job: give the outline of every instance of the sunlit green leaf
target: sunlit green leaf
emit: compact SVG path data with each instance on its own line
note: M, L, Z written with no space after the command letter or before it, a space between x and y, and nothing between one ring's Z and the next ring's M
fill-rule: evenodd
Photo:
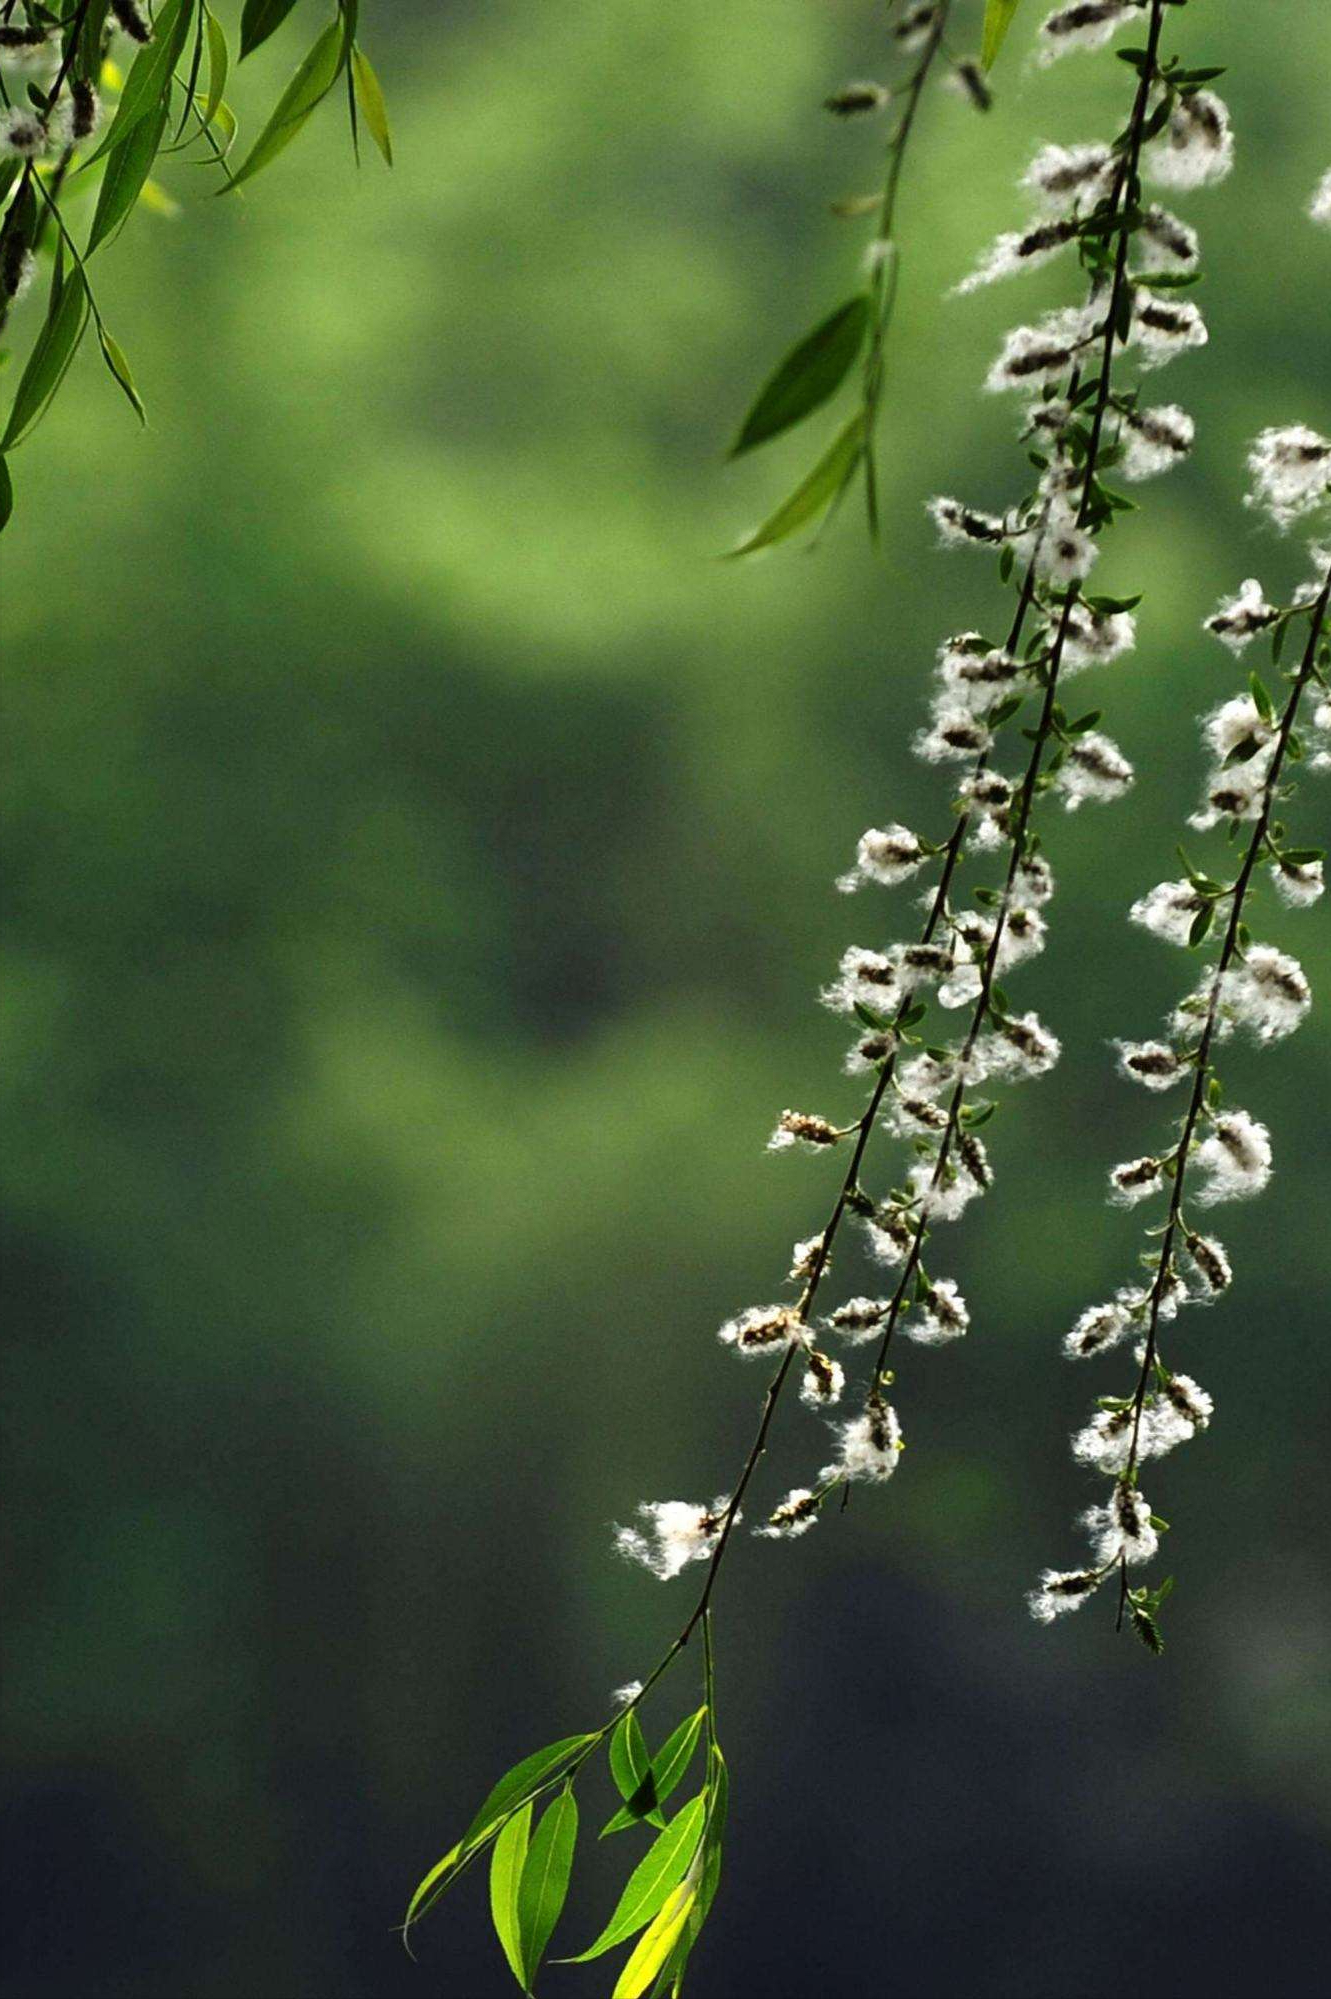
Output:
M602 1837L644 1820L660 1825L665 1823L656 1808L668 1798L684 1777L697 1744L706 1712L705 1708L682 1720L646 1769L640 1772L632 1791L623 1792L628 1802L605 1827Z
M367 56L358 48L354 48L351 57L352 73L356 102L365 125L387 165L393 166L393 153L385 98L376 74Z
M155 18L152 40L140 49L130 70L111 125L95 152L90 155L85 166L113 151L143 118L162 110L164 120L169 101L172 74L179 59L193 19L196 0L166 0Z
M343 25L339 19L326 27L304 58L252 148L226 189L241 185L271 163L298 134L314 110L333 87L342 67L346 51Z
M167 111L164 105L133 125L121 144L114 148L107 159L85 253L90 256L121 224L135 205L148 177L165 129Z
M295 0L245 0L241 18L240 39L240 59L242 60L269 38L283 22L295 4Z
M524 1862L517 1891L516 1912L524 1989L530 1989L566 1898L576 1842L578 1815L572 1787L566 1787L546 1810L533 1837Z
M58 288L54 284L46 319L36 339L15 392L13 404L0 445L0 451L7 450L31 430L52 398L81 340L88 314L88 293L80 271L73 270Z
M870 314L870 299L861 293L841 306L788 353L753 403L730 454L733 459L804 419L833 395L852 366L863 345Z
M211 126L222 103L229 70L229 52L224 30L210 10L205 10L205 25L209 65L209 80L202 116L204 126Z
M702 1835L707 1795L704 1790L691 1800L662 1831L632 1873L608 1922L591 1947L568 1962L582 1962L600 1955L628 1937L652 1919L688 1869Z
M489 1883L491 1913L495 1930L518 1985L525 1985L518 1925L517 1903L518 1887L528 1850L532 1808L529 1802L506 1821L493 1846Z
M613 1990L612 1999L640 1999L670 1957L684 1929L694 1902L696 1890L687 1883L682 1883L672 1891L630 1955Z
M601 1837L650 1815L654 1824L663 1825L665 1820L655 1811L656 1799L651 1777L651 1760L635 1709L630 1708L617 1725L610 1738L608 1760L612 1777L626 1805L626 1810L618 1811L603 1830Z
M146 411L137 390L127 358L119 344L104 325L99 324L97 329L100 348L108 370L122 390L142 423L146 424Z
M853 472L863 452L866 420L863 412L857 412L843 427L816 466L762 525L729 552L732 557L748 555L786 539L823 510L839 493Z
M590 1746L596 1738L586 1734L563 1739L517 1763L494 1787L460 1841L427 1872L412 1895L403 1926L403 1935L434 1906L468 1862L480 1852L509 1816L567 1768L579 1751Z
M1019 0L986 0L986 5L981 38L981 64L987 70L992 67L1005 41L1017 10Z

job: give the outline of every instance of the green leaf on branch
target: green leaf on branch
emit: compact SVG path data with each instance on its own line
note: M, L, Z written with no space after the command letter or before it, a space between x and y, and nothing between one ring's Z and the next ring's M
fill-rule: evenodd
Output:
M503 1951L516 1980L526 1988L518 1920L518 1889L528 1851L532 1808L529 1802L508 1819L496 1839L492 1852L489 1887L492 1921Z
M352 49L351 62L355 100L364 123L386 164L392 168L393 155L386 103L379 81L368 57L358 47Z
M240 37L240 60L244 59L270 37L282 23L295 6L295 0L245 0L241 18Z
M136 203L150 172L163 136L167 118L167 108L165 103L138 122L108 157L92 222L85 255L90 256L123 222Z
M635 1710L630 1708L617 1725L610 1739L608 1758L612 1777L627 1806L632 1807L627 1814L618 1811L599 1836L604 1837L612 1831L645 1818L658 1826L664 1826L665 1820L656 1810L657 1800L653 1784L651 1759Z
M774 437L810 415L836 392L862 349L870 315L870 300L862 293L843 304L788 353L760 393L746 417L729 455L734 458Z
M229 71L229 52L224 30L210 10L205 9L205 26L209 64L209 82L202 115L204 128L211 126L222 103Z
M164 121L169 102L172 76L184 46L194 14L195 0L166 0L157 15L151 40L140 49L128 74L113 120L99 146L83 164L85 169L120 145L143 119L160 109Z
M61 283L53 283L47 317L38 335L16 389L11 412L0 442L0 451L5 451L20 441L38 421L57 390L82 338L89 311L87 287L79 270L71 271Z
M567 1766L581 1750L590 1746L596 1738L585 1734L562 1739L524 1759L513 1767L495 1786L475 1816L462 1841L463 1847L472 1847L514 1809L531 1798Z
M346 61L347 45L343 22L339 19L325 28L303 60L250 151L223 193L243 183L269 165L297 136L313 112L332 89Z
M670 1961L691 1914L696 1900L697 1889L686 1882L677 1887L668 1898L639 1941L622 1970L613 1990L612 1999L639 1999Z
M630 1791L621 1790L627 1801L604 1828L603 1837L645 1819L657 1825L665 1825L658 1808L672 1793L684 1777L698 1741L706 1711L700 1709L678 1725Z
M127 358L119 344L104 325L99 323L97 329L99 343L103 357L108 370L130 403L142 424L146 425L147 420L145 408L137 390Z
M986 71L992 67L1006 39L1016 13L1019 0L986 0L982 32L980 62Z
M516 1895L516 1914L524 1991L529 1991L566 1899L576 1840L578 1813L572 1789L567 1785L545 1812L533 1836L524 1861Z
M607 1924L592 1946L566 1962L583 1962L603 1954L652 1920L688 1871L702 1835L707 1795L705 1790L698 1793L663 1830L634 1869Z
M821 512L842 492L863 456L866 425L865 413L859 412L845 424L815 467L763 524L728 553L730 558L745 556L785 540Z
M596 1736L584 1734L557 1741L517 1763L496 1783L462 1838L424 1876L411 1897L403 1925L403 1935L433 1907L464 1867L501 1828L505 1820L567 1769L577 1756L595 1742Z

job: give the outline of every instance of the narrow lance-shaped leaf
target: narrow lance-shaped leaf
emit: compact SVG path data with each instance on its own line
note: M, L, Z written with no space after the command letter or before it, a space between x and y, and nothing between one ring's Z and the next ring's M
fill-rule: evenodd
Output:
M847 375L862 348L870 314L869 298L861 293L842 305L789 352L756 398L729 456L736 457L777 435L807 417L831 397Z
M168 105L172 75L184 45L194 14L195 0L166 0L156 17L151 41L139 51L127 77L115 115L101 143L84 164L85 168L120 144L143 118Z
M143 424L147 422L146 411L138 392L127 358L119 344L104 325L99 323L97 329L99 343L106 366Z
M516 1912L524 1991L530 1988L566 1899L576 1840L578 1814L572 1787L566 1787L545 1811L527 1852L517 1890Z
M108 157L85 253L89 257L123 222L139 198L159 148L166 124L167 111L164 103L161 108L139 121Z
M295 0L245 0L241 18L240 37L240 60L244 59L270 37L282 23L295 5Z
M612 1777L623 1799L636 1806L626 1823L650 1814L656 1802L654 1792L646 1802L640 1802L644 1787L651 1780L651 1759L635 1709L630 1708L615 1727L609 1742L608 1759ZM622 1814L616 1813L601 1836L616 1828ZM653 1822L663 1826L664 1819L657 1813Z
M0 451L7 450L31 430L56 391L82 337L88 314L88 293L81 273L76 269L70 272L58 289L53 285L47 319L38 335L16 390L10 414L0 445Z
M319 103L331 90L341 70L346 53L345 32L341 19L325 28L303 60L250 151L223 192L240 185L266 167L295 138Z
M837 496L853 473L863 452L866 420L863 412L857 412L843 427L816 466L762 525L728 553L732 558L750 554L784 540L818 514Z
M682 1934L694 1904L696 1889L687 1882L677 1887L669 1896L631 1953L613 1990L612 1999L639 1999L666 1964Z
M354 48L351 57L352 73L356 102L365 125L387 165L393 166L393 153L385 98L377 76L367 56L358 48Z
M463 1836L424 1876L411 1897L403 1925L404 1936L436 1903L470 1859L481 1850L505 1819L567 1768L579 1751L590 1746L596 1738L585 1734L559 1740L519 1762L496 1784Z
M541 1786L560 1774L579 1752L596 1739L585 1734L562 1739L520 1761L498 1782L481 1807L464 1835L462 1846L469 1846L519 1805L535 1795Z
M229 52L224 30L211 11L205 9L205 25L209 64L209 80L202 118L205 127L211 126L222 103L229 70Z
M518 1926L517 1900L520 1878L528 1850L532 1808L529 1802L507 1820L493 1845L490 1875L490 1902L493 1924L508 1963L519 1985L525 1985Z
M1005 41L1017 10L1019 0L987 0L981 38L981 64L987 70L992 67Z
M650 1921L688 1870L702 1834L706 1802L705 1790L690 1801L658 1836L630 1876L611 1917L594 1944L568 1962L583 1962L602 1954Z
M666 1800L683 1779L698 1742L706 1710L700 1709L680 1723L639 1778L637 1785L626 1796L626 1804L605 1827L602 1837L645 1819L658 1825L665 1824L656 1808Z

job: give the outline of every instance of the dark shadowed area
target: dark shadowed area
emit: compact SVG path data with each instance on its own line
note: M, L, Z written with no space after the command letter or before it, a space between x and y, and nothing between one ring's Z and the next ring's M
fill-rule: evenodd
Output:
M511 1986L475 1874L419 1933L416 1965L393 1934L410 1888L518 1755L604 1718L610 1688L650 1668L692 1595L614 1561L609 1535L641 1499L723 1491L747 1448L762 1382L715 1343L722 1318L778 1294L791 1243L823 1222L836 1162L763 1153L782 1105L855 1115L842 1028L814 1000L839 955L909 910L832 892L865 825L940 822L947 782L909 755L936 643L993 613L993 564L938 552L920 500L938 490L997 507L1024 488L1012 408L976 386L1006 327L1066 295L1061 269L957 301L943 294L1022 208L1012 186L1035 142L1111 132L1133 79L1107 57L1032 70L1024 7L986 120L946 93L930 100L902 216L907 246L885 413L885 548L874 558L849 510L818 551L729 566L715 556L781 497L817 444L809 431L727 469L722 452L754 387L790 342L853 286L859 237L827 204L873 182L883 127L827 119L819 99L878 66L878 10L849 0L364 4L365 37L391 100L399 166L353 169L332 111L242 199L209 201L187 167L169 185L184 213L136 215L104 301L151 410L143 436L86 353L50 421L13 461L21 506L4 544L6 924L0 1054L5 1293L4 1973L6 1999L499 1999ZM1137 654L1081 684L1140 771L1129 804L1050 820L1051 948L1009 982L1064 1038L1064 1063L991 1126L997 1185L947 1243L974 1325L955 1347L907 1351L896 1393L911 1446L896 1479L788 1547L743 1539L718 1593L719 1701L734 1790L727 1875L688 1987L696 1999L897 1993L908 1999L1208 1999L1222 1991L1305 1999L1325 1989L1331 1365L1325 1305L1331 961L1325 914L1262 913L1323 1000L1293 1042L1232 1057L1233 1093L1272 1126L1278 1171L1266 1199L1220 1218L1238 1281L1179 1344L1218 1404L1209 1434L1154 1475L1178 1580L1163 1660L1114 1634L1109 1604L1041 1630L1021 1602L1040 1565L1077 1559L1072 1515L1098 1493L1065 1450L1095 1382L1057 1352L1075 1313L1133 1276L1140 1220L1102 1205L1106 1167L1142 1149L1168 1113L1115 1080L1108 1037L1153 1032L1187 968L1122 912L1166 874L1201 775L1193 718L1241 677L1198 621L1249 573L1286 593L1306 561L1241 507L1243 446L1264 423L1331 425L1331 238L1302 215L1330 155L1331 22L1319 0L1188 9L1183 45L1229 69L1239 167L1185 211L1204 234L1211 345L1166 378L1198 420L1197 454L1114 531L1096 579L1145 596ZM777 1496L825 1460L821 1422L783 1410L762 1492ZM556 1949L593 1935L620 1883L609 1841L581 1877ZM302 52L304 5L236 85L249 120ZM697 1700L688 1653L649 1713L658 1735ZM548 1973L551 1998L610 1990L605 1963ZM1325 838L1328 795L1307 784L1296 817L1309 845Z

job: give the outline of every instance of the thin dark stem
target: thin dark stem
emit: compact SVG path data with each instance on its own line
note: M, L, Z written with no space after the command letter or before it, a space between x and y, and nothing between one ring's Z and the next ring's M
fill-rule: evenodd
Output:
M1195 1131L1203 1111L1211 1070L1211 1054L1219 1018L1223 978L1238 951L1246 896L1267 838L1281 773L1303 696L1316 671L1317 654L1331 601L1331 569L1311 610L1307 644L1280 723L1263 793L1260 811L1230 896L1230 911L1219 957L1215 968L1203 1030L1196 1054L1196 1073L1178 1144L1173 1153L1174 1173L1167 1219L1161 1239L1158 1270L1151 1290L1145 1351L1134 1397L1131 1445L1123 1482L1132 1486L1137 1474L1142 1413L1157 1355L1160 1313L1170 1273L1172 1253L1181 1223L1186 1186L1187 1165Z
M864 376L863 408L865 421L863 451L869 531L874 540L878 539L879 523L874 438L882 390L884 353L897 296L897 277L894 232L896 210L908 144L918 114L925 84L941 47L951 0L941 0L927 41L907 87L903 108L889 143L889 158L873 251L875 256L871 292L873 323Z
M1037 786L1053 727L1057 690L1072 614L1080 593L1076 584L1068 588L1044 674L1044 697L1010 834L1009 863L994 929L981 967L981 983L959 1064L961 1073L951 1098L929 1191L941 1185L959 1129L966 1100L966 1068L990 1009L998 959L1017 875L1023 858ZM1085 470L1077 519L1083 525L1087 518L1105 417L1111 400L1113 351L1125 287L1131 230L1126 221L1125 198L1130 198L1136 179L1151 85L1154 77L1166 0L1152 0L1150 31L1123 152L1110 199L1119 219L1114 274L1102 336L1102 353L1093 406ZM922 1200L910 1248L883 1327L870 1393L877 1387L900 1316L919 1267L928 1227L928 1198Z

